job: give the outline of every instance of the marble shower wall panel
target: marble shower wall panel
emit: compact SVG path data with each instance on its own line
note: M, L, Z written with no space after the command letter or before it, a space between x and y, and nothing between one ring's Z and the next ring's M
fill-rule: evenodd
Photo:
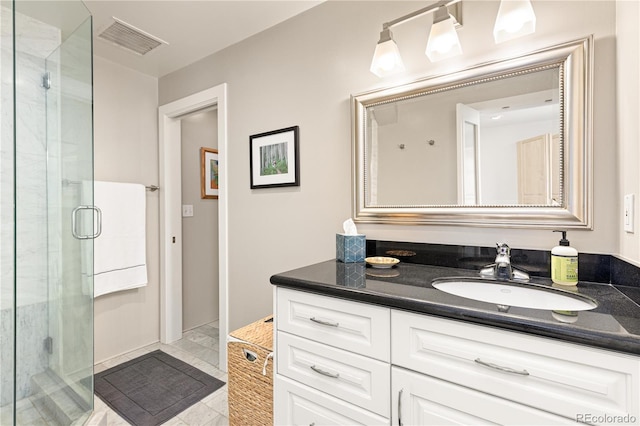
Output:
M15 25L16 51L32 56L44 59L48 57L61 43L61 34L60 29L21 13L19 4L16 6Z
M0 418L12 419L13 406L4 402L13 400L13 359L14 355L13 336L14 329L13 300L13 279L14 275L13 258L14 249L13 214L13 98L13 46L11 10L0 6L0 185Z
M14 239L13 194L13 161L14 157L13 138L13 46L11 10L3 7L0 10L0 81L0 123L0 198L0 242L1 246L0 251L0 310L9 309L13 304L14 250L13 243ZM0 375L13 373L3 367L0 371ZM10 326L3 321L2 330Z
M17 359L15 400L30 395L30 377L47 368L47 354L44 348L44 340L48 334L48 291L47 274L48 270L47 215L47 155L45 93L42 84L42 76L45 70L45 58L60 45L61 35L58 29L19 13L15 13L15 32L16 52L13 51L11 19L12 11L3 7L0 13L2 31L0 45L1 135L0 156L0 234L2 245L0 258L0 407L13 401L13 362ZM14 58L16 71L15 85L16 91L15 112L13 96L13 62ZM14 172L16 188L16 218L13 214ZM17 307L13 307L14 277L17 290ZM16 140L14 148L13 113L16 117ZM16 231L15 238L18 242L14 248L14 223ZM14 332L17 340L16 347L13 347ZM15 158L16 170L12 167ZM17 266L14 271L14 259Z
M5 411L2 407L7 406L13 399L13 361L14 357L13 336L13 309L2 309L0 312L0 410Z
M17 305L21 306L47 301L47 199L46 195L47 175L47 158L45 90L41 85L42 77L45 67L44 59L20 52L16 52L17 69L16 76L19 85L16 95L16 194L16 251Z
M46 125L44 90L41 85L45 59L61 43L60 31L56 28L19 13L15 14L15 29L16 51L14 55L11 39L11 26L12 12L3 7L1 13L2 25L2 92L2 143L0 154L0 185L3 196L0 230L3 242L14 242L13 193L13 159L15 155L17 166L16 181L17 189L17 202L16 239L20 242L17 248L4 246L0 254L0 268L1 288L0 308L7 309L13 302L12 297L3 297L13 294L14 252L17 258L17 281L21 284L18 299L18 306L46 301L47 293L46 277L47 273L46 168L47 164ZM17 140L15 152L13 146L13 99L9 95L13 93L13 74L11 69L12 57L16 60L16 129Z
M16 327L19 333L16 345L16 352L19 360L16 372L16 401L31 395L31 377L35 374L46 370L48 365L48 355L44 348L44 340L48 334L48 328L41 326L47 323L48 312L47 303L39 303L17 308ZM2 326L0 338L0 361L2 366L12 364L14 356L12 344L7 344L9 339L13 339L12 329L5 330ZM13 396L13 375L3 374L0 378L0 407L12 402ZM8 323L13 310L5 309L0 312L2 324Z
M57 300L63 289L62 270L62 237L61 228L62 224L61 213L61 191L73 191L75 185L62 185L60 130L58 115L60 106L60 84L58 80L59 56L59 48L48 56L46 63L46 71L50 74L51 86L46 95L47 132L48 148L47 185L46 189L48 210L47 242L48 262L48 300ZM50 303L50 318L58 318L58 303Z

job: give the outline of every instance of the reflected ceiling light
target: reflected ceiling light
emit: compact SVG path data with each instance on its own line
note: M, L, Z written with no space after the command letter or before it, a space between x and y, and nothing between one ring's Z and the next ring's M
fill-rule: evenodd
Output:
M374 74L380 77L396 74L405 70L397 45L393 39L391 31L389 28L384 28L380 35L380 40L376 46L373 59L371 64L370 71Z
M536 24L536 17L531 4L530 0L501 0L499 9L493 32L495 42L500 43L529 34L534 33Z
M462 54L462 50L460 44L454 25L454 20L451 16L446 6L441 6L435 11L433 23L431 28L425 53L429 59L433 62Z

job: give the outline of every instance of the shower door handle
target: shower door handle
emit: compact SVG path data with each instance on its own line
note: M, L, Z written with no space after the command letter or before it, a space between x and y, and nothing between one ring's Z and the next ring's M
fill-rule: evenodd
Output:
M73 237L80 240L91 239L95 239L101 234L102 230L102 214L101 210L96 206L82 205L75 208L72 212L72 231ZM84 235L79 233L77 229L77 225L78 221L77 219L79 212L84 210L92 210L96 215L96 231L94 234Z

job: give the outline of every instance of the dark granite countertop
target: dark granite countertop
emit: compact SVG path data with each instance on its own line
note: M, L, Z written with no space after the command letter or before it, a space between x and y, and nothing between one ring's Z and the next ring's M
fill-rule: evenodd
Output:
M632 354L640 355L640 289L620 287L608 284L579 281L578 292L598 301L598 307L592 310L578 312L576 317L568 317L551 311L526 308L512 307L506 312L500 312L496 304L482 302L448 294L433 287L430 283L437 278L459 276L478 277L478 272L472 270L405 263L401 263L390 269L374 269L364 263L347 264L331 260L271 276L271 283L280 286L394 308L448 318L567 341ZM534 277L531 281L537 284L552 285L551 280L541 277Z

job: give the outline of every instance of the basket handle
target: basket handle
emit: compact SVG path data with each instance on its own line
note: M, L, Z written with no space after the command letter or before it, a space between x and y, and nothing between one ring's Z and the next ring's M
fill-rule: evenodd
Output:
M248 350L245 348L243 348L243 353L246 359L251 362L255 362L256 361L258 357L256 353Z
M263 369L262 373L264 377L265 376L267 375L266 369L270 358L273 358L274 354L274 352L270 352L266 357L265 361L263 365Z

